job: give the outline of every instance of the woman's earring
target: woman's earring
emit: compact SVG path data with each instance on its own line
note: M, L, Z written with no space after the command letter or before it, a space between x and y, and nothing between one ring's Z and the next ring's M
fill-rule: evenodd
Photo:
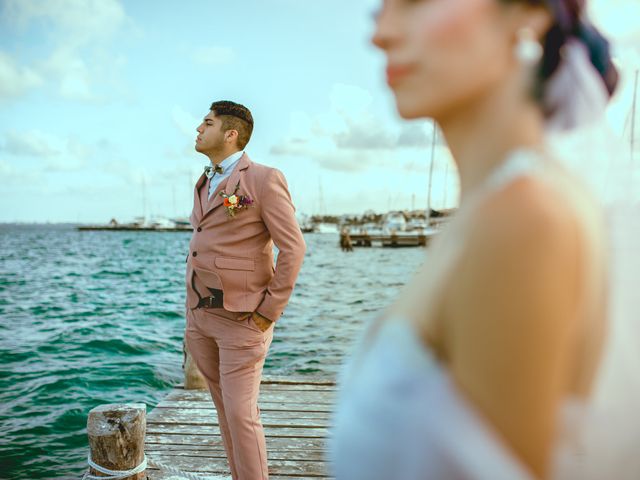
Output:
M526 66L533 67L541 60L543 53L543 48L540 43L536 40L535 33L532 29L527 27L521 29L517 32L518 40L514 50L515 55L520 63Z

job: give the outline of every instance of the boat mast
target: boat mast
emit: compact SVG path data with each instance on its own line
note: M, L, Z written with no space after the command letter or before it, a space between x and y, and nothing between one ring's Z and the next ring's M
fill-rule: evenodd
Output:
M318 177L318 215L324 217L326 214L326 208L324 198L322 182L320 177Z
M633 100L631 118L631 127L630 150L630 155L632 162L634 158L635 142L635 124L636 112L637 100L638 86L639 70L636 70L635 75L635 79Z
M147 202L146 182L145 179L145 175L143 172L142 177L142 191L143 213L143 219L144 217L143 224L147 225L148 221Z
M436 137L437 133L436 124L435 120L432 120L433 127L432 134L432 138L431 159L430 164L428 185L427 200L427 213L426 217L428 226L430 218L431 212L431 198L432 184L433 174L435 155L435 151Z
M447 204L448 184L448 176L449 164L448 160L445 164L444 185L444 194L443 209L448 209Z

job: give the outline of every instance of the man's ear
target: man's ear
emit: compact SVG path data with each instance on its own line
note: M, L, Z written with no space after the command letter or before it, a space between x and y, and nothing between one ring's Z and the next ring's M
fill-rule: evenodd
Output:
M225 132L225 141L229 142L230 143L237 140L238 136L238 134L237 130L229 130Z

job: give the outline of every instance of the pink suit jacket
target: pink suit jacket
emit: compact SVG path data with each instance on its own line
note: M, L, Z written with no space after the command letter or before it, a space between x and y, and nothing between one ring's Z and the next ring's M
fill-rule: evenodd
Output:
M208 182L204 173L197 181L194 194L194 208L189 221L194 228L186 267L187 308L195 308L199 298L192 285L196 287L201 297L211 295L207 288L223 289L224 309L233 312L257 312L275 322L279 318L288 302L304 257L306 246L299 226L295 217L295 212L284 176L277 169L254 163L244 154L229 177L220 184L212 196L208 199ZM247 195L254 201L253 206L237 211L234 217L227 216L220 191L231 195L238 185L237 195ZM273 246L274 242L278 249L277 263L274 268Z

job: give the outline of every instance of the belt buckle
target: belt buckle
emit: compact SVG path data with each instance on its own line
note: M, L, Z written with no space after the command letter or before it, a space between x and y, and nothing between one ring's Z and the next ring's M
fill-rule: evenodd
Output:
M194 308L223 308L223 291L217 289L207 288L210 292L210 296L204 297L199 296L198 305Z
M210 296L206 298L206 308L214 308L213 304L215 300L215 298L214 296Z

